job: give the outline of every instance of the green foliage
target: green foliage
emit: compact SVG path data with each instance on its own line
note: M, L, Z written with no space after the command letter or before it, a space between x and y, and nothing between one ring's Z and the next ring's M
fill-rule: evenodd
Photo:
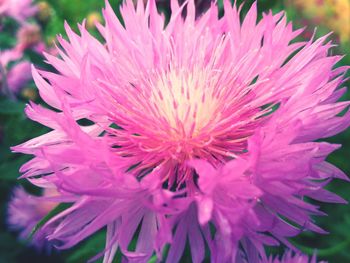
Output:
M106 235L106 231L102 230L104 231L100 231L96 234L84 241L83 243L79 245L79 247L70 254L67 259L67 263L84 263L91 259L103 251ZM101 258L98 262L102 262Z
M39 229L45 225L48 221L60 213L71 207L71 204L67 203L62 203L58 205L43 218L37 224L32 230L29 236L29 239L31 239Z

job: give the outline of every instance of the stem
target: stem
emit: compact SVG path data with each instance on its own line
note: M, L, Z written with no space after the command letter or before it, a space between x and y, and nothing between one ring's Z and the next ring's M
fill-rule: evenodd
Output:
M350 244L350 237L347 239L335 246L330 248L320 249L316 249L317 253L317 255L323 257L332 255L337 253L347 248ZM313 255L315 250L315 249L303 246L293 242L295 246L299 248L302 252L306 254Z

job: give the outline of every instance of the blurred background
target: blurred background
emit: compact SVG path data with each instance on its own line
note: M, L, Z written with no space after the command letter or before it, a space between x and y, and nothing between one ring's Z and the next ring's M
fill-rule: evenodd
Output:
M21 227L14 227L9 224L9 201L14 197L14 191L20 192L25 200L26 195L23 189L34 195L42 194L23 180L18 180L20 167L29 157L11 153L9 148L41 134L46 133L47 129L27 119L23 112L25 104L29 101L41 102L31 76L29 65L33 64L40 68L51 69L43 62L42 51L55 55L54 42L56 34L64 34L64 21L68 22L73 28L77 28L76 24L86 18L86 25L95 36L100 38L94 26L95 22L102 21L101 10L104 5L104 0L51 0L43 1L21 0L0 0L0 263L31 262L85 262L104 248L104 232L99 233L74 249L62 252L58 252L44 245L40 247L31 245L27 237L31 228L45 215L42 208L35 207L35 202L29 205L34 218L28 225ZM289 20L293 22L295 28L305 27L305 32L299 37L308 39L316 32L317 37L332 31L330 38L336 45L332 50L333 54L342 54L346 55L339 65L350 64L350 0L258 0L260 15L271 8L274 13L285 10ZM311 233L305 233L291 241L304 253L311 254L317 249L319 258L331 262L350 262L350 205L322 205L322 209L329 215L317 219L318 224L331 234L325 235L318 235ZM350 130L328 140L342 144L342 148L329 157L329 161L350 175ZM335 181L328 188L350 202L350 184L342 181ZM170 0L159 0L159 11L169 18ZM210 4L210 0L197 0L197 15L206 10ZM121 0L109 0L117 13ZM243 10L243 15L253 1L247 0ZM187 251L181 262L191 262ZM272 254L280 252L281 248L271 249ZM218 5L222 14L222 1L218 0ZM350 99L350 91L343 99ZM23 220L28 220L27 215L23 215ZM344 85L350 87L349 81ZM237 0L239 4L243 1Z

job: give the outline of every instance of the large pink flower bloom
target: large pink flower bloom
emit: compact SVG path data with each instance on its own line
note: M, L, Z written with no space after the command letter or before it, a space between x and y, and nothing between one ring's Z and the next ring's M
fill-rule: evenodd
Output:
M302 32L287 24L283 13L266 13L258 23L255 3L241 24L238 10L225 1L225 15L220 19L215 5L196 20L194 1L189 1L186 7L178 5L176 0L171 1L172 17L164 29L164 19L157 11L154 0L150 0L145 8L140 0L136 9L130 0L121 9L124 27L107 3L103 13L106 25L98 27L105 40L102 44L87 32L83 25L79 25L80 35L75 33L66 25L69 41L59 37L59 58L46 54L47 61L60 73L33 70L33 75L43 100L57 111L51 110L31 103L26 110L28 117L52 129L49 133L13 148L17 152L35 155L33 159L22 167L23 176L39 187L57 187L59 192L58 201L72 203L71 207L51 219L41 230L60 248L69 248L101 229L107 227L105 262L111 262L118 248L132 262L146 262L155 251L160 258L165 244L171 243L166 262L178 262L188 239L191 248L193 262L202 262L206 244L210 249L213 262L247 260L266 259L264 246L283 243L289 246L288 238L306 230L325 232L314 224L311 216L322 214L315 205L305 202L305 197L327 202L345 202L340 198L322 188L333 178L347 179L344 174L324 159L340 146L318 141L337 134L349 126L350 113L338 115L347 108L350 102L336 102L346 90L340 88L346 68L332 69L341 57L327 55L332 44L326 42L326 37L306 42L290 43ZM136 233L138 237L135 251L128 251L129 244ZM187 8L187 18L182 17L183 8Z

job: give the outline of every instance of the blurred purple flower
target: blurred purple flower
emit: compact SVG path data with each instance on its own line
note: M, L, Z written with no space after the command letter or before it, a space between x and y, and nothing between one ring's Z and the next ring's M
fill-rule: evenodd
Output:
M0 91L6 95L10 96L14 96L14 95L19 93L28 83L32 79L31 72L31 67L29 62L25 61L18 61L22 56L22 52L16 49L8 50L0 53L0 65L1 69L0 82ZM8 65L14 61L14 65Z
M16 94L18 94L28 83L32 78L31 73L31 63L30 63L26 61L21 61L13 66L9 71L7 75L7 84L10 90Z
M20 51L21 52L22 52L27 49L31 49L37 51L38 53L42 53L45 49L45 45L42 40L41 30L39 26L35 24L29 24L27 23L21 27L17 33L17 43L15 49Z
M21 23L25 23L26 20L37 12L37 7L34 5L33 0L0 0L0 17L3 16L11 17Z
M10 50L1 51L0 54L0 64L4 67L6 68L9 63L13 61L19 60L23 55L22 51L15 49L8 49Z
M41 219L57 205L55 202L45 201L37 196L29 195L22 187L18 187L14 189L12 198L8 205L8 217L7 219L10 229L20 232L20 238L24 240L28 239L31 232ZM44 236L34 235L33 237L32 244L36 247L40 249L49 247L46 240ZM56 190L47 189L44 194L45 198L54 195Z

